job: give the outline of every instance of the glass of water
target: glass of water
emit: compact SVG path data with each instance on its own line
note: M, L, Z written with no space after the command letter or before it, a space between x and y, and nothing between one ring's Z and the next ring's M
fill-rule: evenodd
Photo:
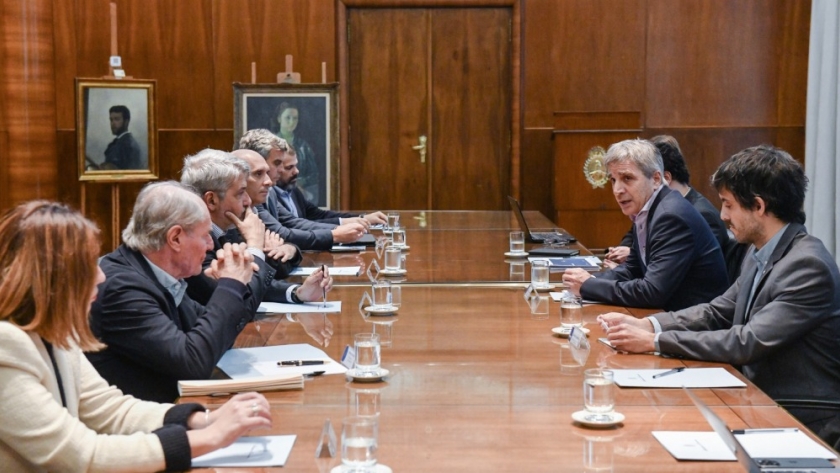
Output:
M354 336L354 347L356 352L355 367L356 374L360 376L374 376L380 373L381 348L380 341L380 335L376 333L359 333Z
M561 309L561 326L567 328L578 327L582 327L582 299L571 294L566 294L561 300L560 311Z
M615 389L614 374L612 370L602 369L589 369L584 371L584 382L583 386L584 402L584 407L587 413L586 417L588 421L597 422L608 422L612 419L612 415L615 405Z
M547 261L543 260L536 260L531 262L531 282L534 288L539 288L543 289L549 287L549 266Z
M374 416L350 416L343 419L341 438L341 459L346 471L364 472L373 471L377 463L378 435L379 431L378 418Z
M514 231L509 233L510 254L520 254L524 253L525 247L524 232L520 231Z
M387 224L388 230L392 231L400 228L400 216L398 212L387 212Z

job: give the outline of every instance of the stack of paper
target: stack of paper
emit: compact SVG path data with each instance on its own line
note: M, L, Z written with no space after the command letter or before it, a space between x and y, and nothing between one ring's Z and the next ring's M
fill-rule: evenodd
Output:
M296 435L285 435L281 436L241 437L229 446L193 459L192 468L231 467L262 467L283 466L286 462L296 439Z
M797 429L753 429L744 434L735 434L738 441L751 458L808 458L837 459L836 455ZM736 461L735 455L722 438L714 432L670 431L652 431L653 435L673 457L679 460Z
M304 383L302 374L292 374L223 380L182 380L178 382L179 396L195 396L210 395L216 393L233 393L253 391L273 391L303 389Z
M261 313L289 314L310 313L337 313L341 312L341 301L328 301L326 302L308 302L300 304L269 302L262 302L259 306L256 312Z

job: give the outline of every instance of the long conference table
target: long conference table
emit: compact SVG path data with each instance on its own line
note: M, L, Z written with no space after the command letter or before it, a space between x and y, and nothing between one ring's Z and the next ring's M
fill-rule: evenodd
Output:
M583 365L572 357L568 341L552 334L551 329L560 325L559 304L551 302L548 316L534 314L522 295L531 275L527 260L506 259L509 232L519 228L509 212L401 212L401 222L407 233L407 274L393 281L402 287L402 304L396 316L367 316L358 305L370 285L364 270L377 255L373 248L360 253L305 253L303 265L359 266L359 276L338 276L328 298L343 301L341 314L317 315L334 333L323 347L300 326L281 316L267 316L249 324L237 339L236 348L307 342L320 348L337 361L356 333L375 331L383 336L382 364L391 374L381 383L352 383L339 374L308 378L303 390L265 393L272 407L272 431L252 431L252 435L297 435L296 442L286 465L281 468L238 469L234 471L328 472L340 463L340 448L333 458L315 458L325 420L330 420L339 438L343 417L357 413L379 415L379 462L398 472L460 471L527 472L729 472L744 471L737 462L681 462L674 459L650 433L659 430L710 431L709 424L681 389L616 389L616 410L626 416L623 424L605 429L591 429L575 423L570 416L583 408L583 370L594 367L644 369L686 367L723 367L748 384L746 388L693 390L732 428L805 427L734 369L723 364L663 358L658 356L620 354L596 341L603 333L594 318L610 310L640 317L656 311L601 305L584 305L584 325L589 328L590 354ZM531 227L552 229L554 225L538 212L525 212ZM215 408L225 399L198 397L189 399ZM552 272L551 281L559 285L560 275Z

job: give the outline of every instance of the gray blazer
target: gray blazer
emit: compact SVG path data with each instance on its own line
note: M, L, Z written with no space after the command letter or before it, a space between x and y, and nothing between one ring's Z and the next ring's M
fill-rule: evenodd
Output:
M761 276L748 319L745 319L745 311L756 266L755 260L750 256L745 257L740 278L723 294L710 302L674 312L653 315L663 327L658 343L662 353L679 355L691 358L739 365L744 375L775 400L837 400L840 391L840 276L837 265L820 240L807 234L803 225L793 223L787 228Z

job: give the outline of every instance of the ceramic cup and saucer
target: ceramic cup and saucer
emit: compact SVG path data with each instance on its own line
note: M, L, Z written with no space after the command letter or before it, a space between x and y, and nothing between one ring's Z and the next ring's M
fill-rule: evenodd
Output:
M348 381L364 383L371 383L383 381L389 374L389 370L380 367L380 369L376 372L358 373L355 368L346 370L345 375Z
M518 252L511 252L509 251L504 253L505 256L513 258L524 258L528 256L530 254L526 251Z
M596 414L583 410L572 413L572 419L576 422L584 426L592 428L607 428L615 426L622 423L625 419L624 415L618 412L614 411L608 414Z
M399 307L391 304L385 305L379 305L375 306L373 305L365 307L364 310L371 315L388 315L395 314L399 311Z

